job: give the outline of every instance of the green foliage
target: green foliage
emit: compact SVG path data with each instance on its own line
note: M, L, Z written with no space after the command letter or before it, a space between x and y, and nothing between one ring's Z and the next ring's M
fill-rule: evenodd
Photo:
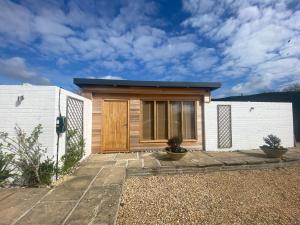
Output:
M85 145L83 137L79 137L77 141L75 141L77 132L75 131L68 131L66 134L66 151L65 155L63 155L61 159L62 163L62 167L61 167L60 171L62 174L66 174L72 171L73 168L78 165L81 158L83 157L84 153L84 147Z
M180 146L182 142L182 138L177 136L173 136L175 137L170 138L167 143L170 146L166 148L167 151L175 153L183 153L187 152L187 149L184 148Z
M45 179L41 179L41 174L45 175L44 174L44 169L45 165L51 164L50 158L43 162L42 161L46 153L46 149L39 141L39 137L42 132L42 125L40 124L35 127L30 135L27 135L20 127L16 126L15 129L16 133L16 137L14 138L9 137L7 133L0 133L0 141L2 141L2 147L8 151L15 155L14 165L20 174L20 180L23 185L30 186L35 186L43 184L48 184L49 180ZM53 172L48 174L48 176L53 176ZM46 183L43 182L46 180Z
M52 181L52 178L55 172L55 168L54 161L48 158L43 162L41 163L39 169L39 173L40 179L42 184L45 184L50 185Z
M12 163L14 157L13 154L11 154L5 153L0 150L0 184L4 182L6 179L14 176L13 172ZM1 149L1 144L0 147Z
M269 135L268 136L263 138L264 140L264 142L268 145L264 145L267 147L271 149L278 150L276 149L280 149L282 148L281 145L281 139L274 135L271 134Z

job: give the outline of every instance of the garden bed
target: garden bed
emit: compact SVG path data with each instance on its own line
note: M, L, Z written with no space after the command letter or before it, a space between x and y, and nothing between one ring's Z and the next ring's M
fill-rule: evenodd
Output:
M300 224L300 186L300 167L282 169L266 170L219 172L162 176L140 177L130 177L125 182L121 204L117 221L119 225L132 224L178 224L182 225L187 224L271 224Z

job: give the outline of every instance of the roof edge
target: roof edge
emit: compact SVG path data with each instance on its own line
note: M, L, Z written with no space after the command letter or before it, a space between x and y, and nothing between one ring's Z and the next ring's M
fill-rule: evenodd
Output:
M74 84L81 88L85 87L96 86L101 86L122 87L155 87L160 88L158 87L175 88L206 88L212 90L213 90L217 89L221 87L221 83L219 82L187 82L181 81L183 82L177 81L148 81L126 80L122 80L102 79L98 79L78 78L74 78L73 81Z

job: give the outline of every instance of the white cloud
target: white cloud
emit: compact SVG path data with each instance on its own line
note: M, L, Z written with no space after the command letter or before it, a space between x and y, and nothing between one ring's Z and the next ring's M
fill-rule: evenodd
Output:
M248 6L250 7L241 8L238 13L238 17L243 23L246 22L257 19L258 17L259 19L260 13L260 12L257 6Z
M20 47L20 44L48 59L52 58L58 67L71 63L88 66L82 70L96 75L101 70L114 74L121 73L126 70L130 72L152 74L157 77L171 77L181 79L189 77L206 80L219 79L226 81L237 79L241 81L231 89L231 93L246 92L254 92L258 90L272 88L282 82L289 82L299 77L300 38L300 4L292 4L290 0L243 0L239 1L229 0L183 0L183 10L190 15L182 22L179 30L167 29L171 22L162 20L159 16L159 4L148 0L111 2L107 5L101 1L96 1L92 4L84 1L71 0L66 3L51 1L45 1L41 2L28 0L19 4L5 0L0 0L1 13L0 18L0 48ZM288 8L291 4L294 8Z
M59 58L56 62L56 63L58 66L62 66L69 63L69 61L63 58Z
M39 16L36 16L34 22L34 28L37 32L38 33L44 35L51 35L64 36L68 36L74 33L73 30L64 25L59 23L55 21L50 20L50 19Z
M223 57L218 65L213 66L213 71L215 71L218 77L225 80L231 77L238 77L243 81L234 86L228 93L247 93L271 89L289 80L294 80L300 77L300 66L299 62L300 50L299 42L300 28L300 11L288 8L289 1L280 0L272 1L258 1L254 0L234 1L229 1L188 0L184 2L184 9L192 15L183 22L183 26L189 26L197 30L201 36L205 36L217 44L217 50ZM211 15L210 20L202 18L207 18Z
M117 80L121 80L125 79L120 76L112 75L105 75L103 76L89 76L86 78L95 79L102 79Z
M98 78L105 79L118 80L122 80L124 79L120 76L106 75L107 76L102 76Z
M215 49L201 49L194 53L193 55L190 64L191 62L192 68L196 71L204 71L210 69L213 65L217 63L218 59L214 50Z
M9 43L14 41L14 42L18 41L25 42L31 41L33 39L32 28L34 16L32 14L29 10L17 4L15 4L7 0L1 0L0 3L1 12L0 15L0 34L4 35L6 38L7 36L6 41Z
M1 59L0 57L0 75L5 76L11 79L14 79L19 81L24 82L35 84L49 85L50 81L46 78L40 75L35 71L29 68L28 67L24 59L19 57L12 57L14 58L5 59Z

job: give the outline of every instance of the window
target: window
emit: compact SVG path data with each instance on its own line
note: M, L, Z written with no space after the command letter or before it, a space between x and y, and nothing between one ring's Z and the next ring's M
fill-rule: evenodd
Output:
M184 139L196 139L196 116L195 101L142 101L142 112L143 140L165 140L171 137L176 136L180 136Z
M149 140L155 139L154 138L154 102L150 101L144 101L143 104L143 135L144 139Z

